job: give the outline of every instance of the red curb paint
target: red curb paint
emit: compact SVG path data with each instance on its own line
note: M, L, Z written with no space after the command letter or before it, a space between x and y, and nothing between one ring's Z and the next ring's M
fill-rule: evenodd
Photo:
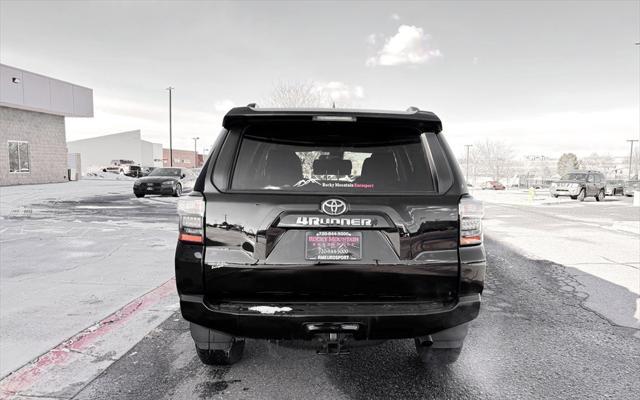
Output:
M90 327L71 337L38 358L9 375L0 382L0 400L7 399L29 388L36 382L38 377L48 372L49 367L63 365L70 355L71 351L81 351L86 349L99 338L125 324L135 314L150 307L169 295L176 293L175 278L172 278L158 287L134 300L112 314Z

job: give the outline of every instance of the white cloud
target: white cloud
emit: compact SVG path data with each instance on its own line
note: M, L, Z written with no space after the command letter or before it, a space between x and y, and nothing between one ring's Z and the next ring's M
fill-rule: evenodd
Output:
M331 81L329 82L318 82L314 83L313 91L323 96L329 97L338 106L350 106L353 102L364 98L364 87L356 85L352 86L345 83L337 81Z
M395 20L396 21L400 20L400 16L396 13L394 13L390 15L391 19Z
M395 35L385 40L384 46L378 51L376 55L367 59L366 65L371 67L379 65L384 66L423 64L434 58L442 57L442 53L439 49L430 47L430 36L420 27L405 25L401 25Z
M225 113L235 106L235 104L232 100L228 99L223 99L225 100L216 101L214 104L214 109L219 112L225 112Z
M369 34L366 39L366 42L371 45L375 45L377 41L377 35L373 33L371 34Z

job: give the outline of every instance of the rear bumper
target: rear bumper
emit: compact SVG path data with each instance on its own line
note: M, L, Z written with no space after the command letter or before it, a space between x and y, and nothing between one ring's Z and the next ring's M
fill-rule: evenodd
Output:
M582 189L578 187L578 188L555 188L550 189L550 193L553 195L558 196L575 196L579 195L579 194Z
M480 294L461 297L457 303L422 302L418 303L321 303L306 304L296 303L261 304L255 303L232 303L208 304L203 296L182 294L179 299L183 317L188 321L238 337L269 339L309 339L319 332L310 330L309 325L320 326L324 324L332 331L342 324L357 325L357 329L350 332L356 340L392 339L411 338L430 334L468 322L476 318L479 312L481 300Z

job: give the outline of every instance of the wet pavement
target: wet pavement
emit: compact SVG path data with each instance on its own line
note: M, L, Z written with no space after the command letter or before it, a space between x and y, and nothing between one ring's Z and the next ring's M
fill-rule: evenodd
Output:
M446 367L422 366L418 359L411 340L389 341L379 346L352 349L350 356L318 356L307 342L272 342L248 340L243 360L230 367L214 367L202 365L196 356L186 323L177 313L163 323L80 392L75 398L170 399L188 398L263 399L343 398L348 399L506 399L521 398L630 399L640 397L638 370L640 363L640 340L637 330L618 326L583 306L587 297L580 285L560 264L526 258L490 238L487 242L489 268L483 308L478 319L474 321L461 356L456 364Z

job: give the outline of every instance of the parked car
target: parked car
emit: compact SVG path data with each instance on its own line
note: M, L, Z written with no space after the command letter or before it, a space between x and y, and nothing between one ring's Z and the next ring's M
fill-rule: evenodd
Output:
M322 354L344 354L353 342L373 344L389 339L413 338L419 358L426 363L451 363L459 357L471 321L478 316L486 266L481 219L483 215L482 203L470 196L455 158L441 133L441 121L435 114L411 108L406 112L390 112L325 109L261 109L250 106L231 109L223 119L223 129L197 181L194 192L178 201L179 235L175 258L176 280L182 315L189 323L197 354L204 364L231 364L241 359L245 338L314 340Z
M636 191L640 191L640 180L629 180L624 183L623 191L624 195L629 196L633 196L633 192Z
M131 160L125 160L120 159L116 160L112 160L110 165L102 169L103 172L111 172L133 177L137 177L141 176L141 167Z
M135 196L139 198L149 194L172 195L178 197L184 192L188 192L192 190L194 186L196 177L190 169L184 168L155 168L148 176L138 179L134 182L133 189Z
M582 201L589 196L594 196L598 202L605 198L605 177L600 171L588 171L576 171L565 174L559 181L551 184L550 189L550 194L556 198L560 196L570 196L571 199Z
M483 191L484 190L505 190L505 186L499 182L497 181L488 181L483 183L481 187Z
M605 195L610 196L614 196L619 194L622 195L624 194L624 181L622 180L607 180L605 186Z

